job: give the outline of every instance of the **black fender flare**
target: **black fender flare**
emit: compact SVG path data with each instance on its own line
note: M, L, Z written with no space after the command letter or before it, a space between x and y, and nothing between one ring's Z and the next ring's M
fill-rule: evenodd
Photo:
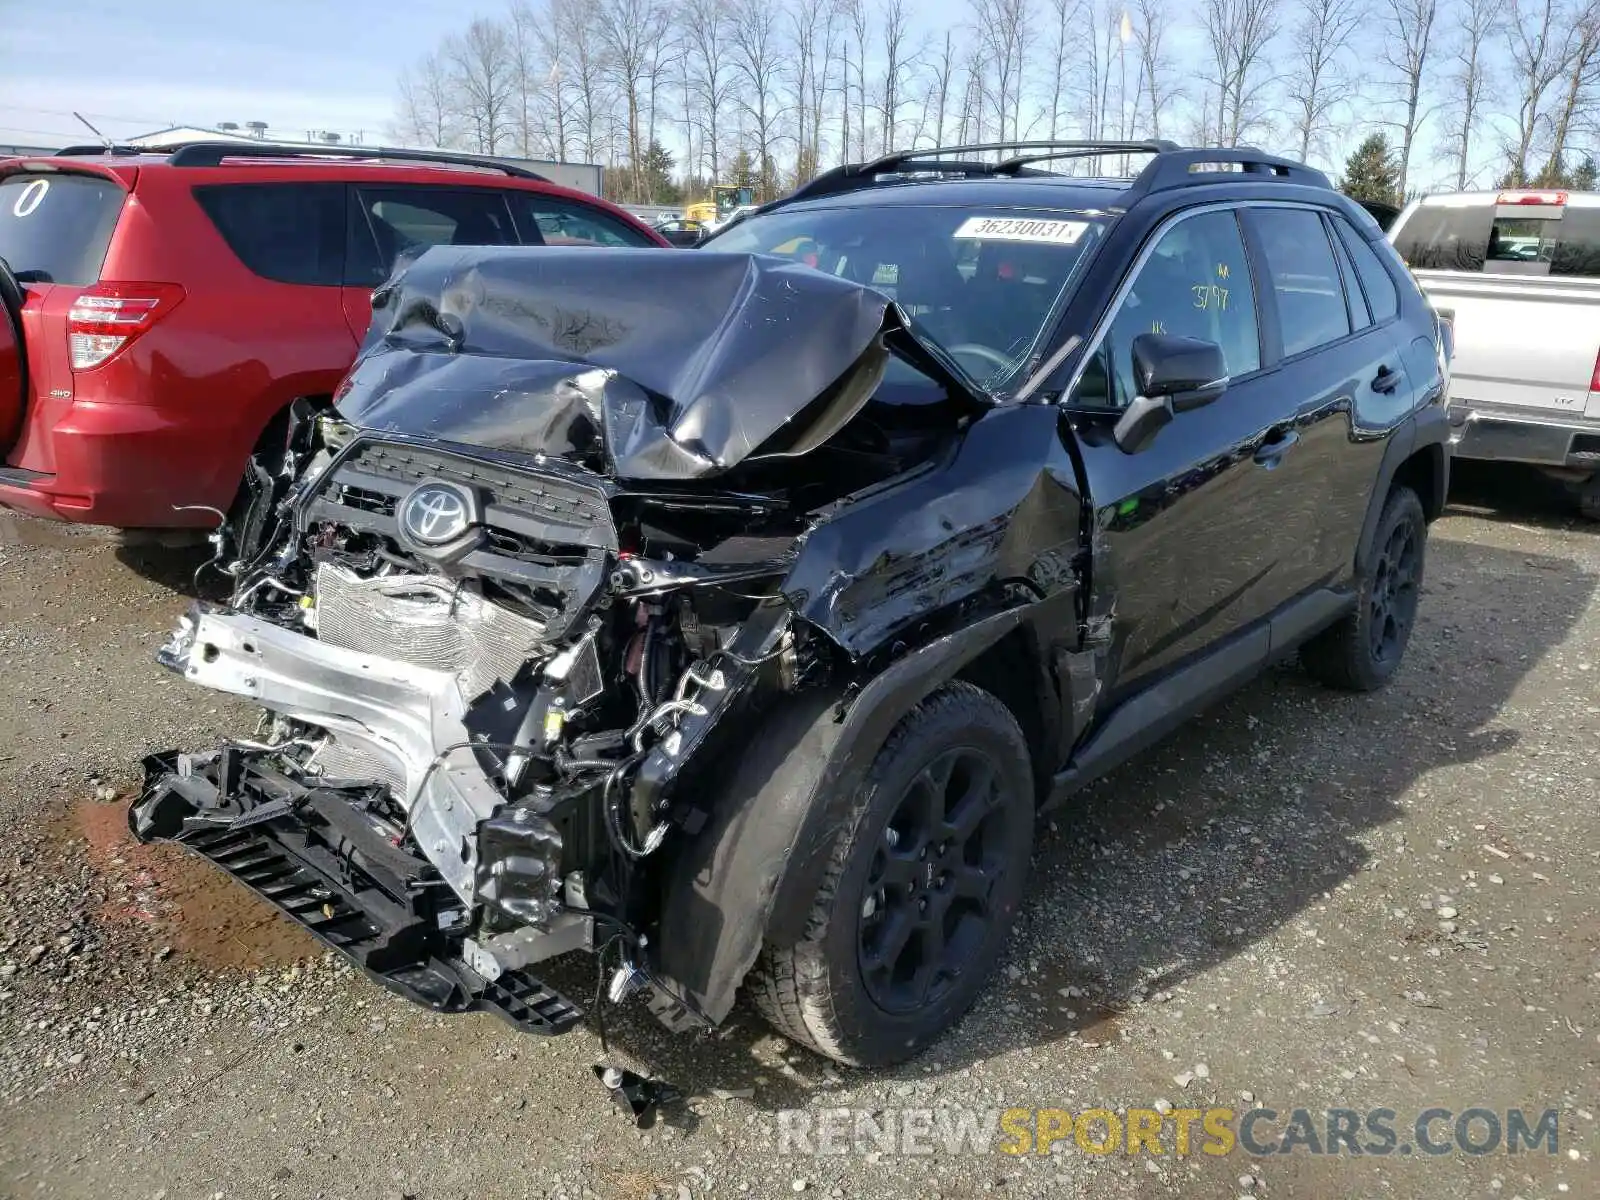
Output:
M737 990L767 941L789 946L801 938L843 818L852 805L856 787L894 727L907 712L1025 621L1028 610L1021 606L990 616L906 654L878 674L840 713L843 697L838 689L819 687L785 698L769 712L716 792L709 824L685 846L666 877L653 964L660 982L708 1019L719 1023L732 1008Z
M1427 512L1436 514L1443 510L1449 479L1449 426L1445 408L1431 403L1407 417L1388 437L1368 505L1356 551L1356 569L1358 574L1366 569L1371 552L1378 522L1396 477L1403 464L1423 450L1437 455L1433 477L1434 495L1420 497Z

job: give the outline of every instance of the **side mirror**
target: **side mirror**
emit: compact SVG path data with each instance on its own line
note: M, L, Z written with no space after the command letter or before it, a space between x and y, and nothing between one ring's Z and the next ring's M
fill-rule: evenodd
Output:
M1192 338L1161 334L1140 334L1133 340L1132 352L1134 381L1139 393L1121 416L1113 432L1117 446L1129 455L1142 451L1176 414L1207 406L1224 393L1228 380L1224 355L1216 343Z

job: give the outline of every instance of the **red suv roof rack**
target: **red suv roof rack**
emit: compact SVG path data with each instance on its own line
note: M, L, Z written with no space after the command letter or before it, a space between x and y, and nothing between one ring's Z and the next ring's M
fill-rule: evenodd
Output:
M498 172L508 177L547 183L551 182L547 177L522 167L488 157L444 151L382 147L318 146L312 147L265 142L249 143L214 141L168 146L144 147L125 145L86 144L71 146L44 157L135 156L139 155L166 156L169 164L178 167L216 167L229 158L264 158L314 161L331 159L429 163L447 166L458 166Z
M195 142L174 149L167 161L175 167L216 167L226 158L282 158L314 160L331 158L428 163L469 167L500 172L509 177L548 183L549 179L532 171L487 157L432 150L419 150L383 147L307 147L276 145L271 143Z

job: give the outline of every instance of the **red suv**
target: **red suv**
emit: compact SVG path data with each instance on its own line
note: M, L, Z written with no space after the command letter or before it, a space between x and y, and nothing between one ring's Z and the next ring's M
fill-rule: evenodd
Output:
M552 184L535 173L490 161L429 151L330 151L202 142L163 152L77 147L47 158L0 160L0 493L0 504L34 515L124 527L211 527L217 519L198 505L227 511L235 500L247 458L297 398L327 401L352 362L370 320L369 293L386 279L397 257L437 244L666 246L661 236L611 204Z

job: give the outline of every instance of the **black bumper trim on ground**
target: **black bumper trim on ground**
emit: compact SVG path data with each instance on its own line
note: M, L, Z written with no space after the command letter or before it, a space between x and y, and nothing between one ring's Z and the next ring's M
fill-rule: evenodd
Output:
M565 1032L581 1021L581 1012L572 1002L524 971L507 971L489 982L459 960L460 939L440 929L440 914L420 896L397 897L388 893L351 861L332 852L293 811L231 829L226 822L240 807L219 797L213 779L178 775L168 755L147 760L147 787L130 809L130 827L141 840L168 840L186 847L227 873L386 988L437 1013L492 1012L521 1031L544 1036ZM173 815L188 809L181 828L173 828ZM238 791L249 790L248 780L240 780Z

